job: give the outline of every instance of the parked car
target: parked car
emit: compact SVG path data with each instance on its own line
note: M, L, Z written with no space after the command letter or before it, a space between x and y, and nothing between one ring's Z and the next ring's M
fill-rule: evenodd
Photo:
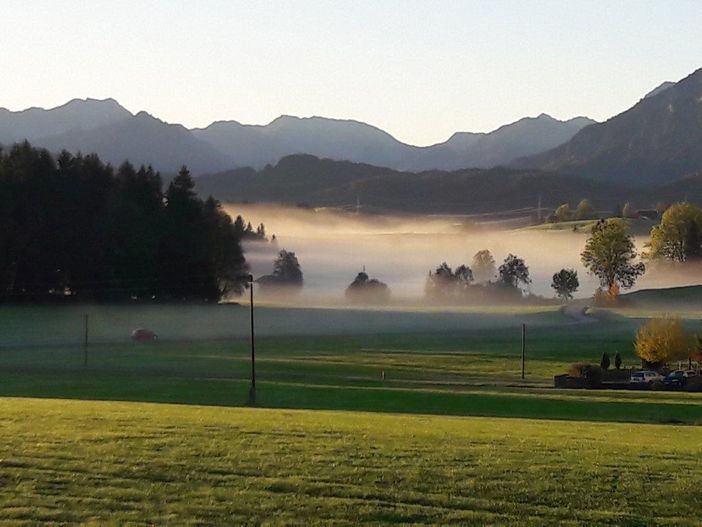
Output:
M158 339L158 337L156 333L148 329L142 328L138 328L133 330L131 334L131 339L135 341L139 341L143 342L148 341L154 341Z
M673 387L678 386L684 386L687 382L688 377L692 377L697 375L694 370L674 370L667 375L663 380L663 383L667 386Z
M640 385L652 385L663 381L664 377L657 372L653 371L639 371L631 374L630 381L631 384Z

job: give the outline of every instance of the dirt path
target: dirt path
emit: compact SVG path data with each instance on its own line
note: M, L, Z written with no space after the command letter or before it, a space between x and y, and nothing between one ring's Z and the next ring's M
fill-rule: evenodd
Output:
M587 314L587 310L589 306L589 300L584 299L573 301L561 308L561 312L575 322L582 323L590 323L595 321L595 319Z

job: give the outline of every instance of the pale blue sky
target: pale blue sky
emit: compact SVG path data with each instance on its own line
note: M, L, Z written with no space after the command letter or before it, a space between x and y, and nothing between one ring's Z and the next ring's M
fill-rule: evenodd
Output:
M88 0L80 1L0 0L0 105L15 110L33 106L51 107L76 97L114 97L132 111L144 110L170 122L201 127L216 119L233 119L246 123L266 123L281 114L310 115L357 119L379 126L405 142L427 144L444 140L454 131L486 131L524 116L545 112L562 119L584 114L601 121L631 106L648 91L664 80L678 80L702 66L702 2L698 0L639 1L424 1L235 1L229 0L167 1Z

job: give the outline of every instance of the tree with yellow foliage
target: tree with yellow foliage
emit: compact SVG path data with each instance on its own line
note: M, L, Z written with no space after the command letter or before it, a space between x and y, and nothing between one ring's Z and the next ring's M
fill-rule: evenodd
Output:
M687 261L698 260L702 257L702 209L689 203L685 202L673 205L664 212L660 224L653 227L651 234L650 249L647 256L652 259L663 258L673 261L683 262Z
M652 319L642 326L637 333L635 343L636 354L644 361L653 364L663 364L673 361L687 359L696 348L696 340L694 336L686 331L680 318L664 318Z

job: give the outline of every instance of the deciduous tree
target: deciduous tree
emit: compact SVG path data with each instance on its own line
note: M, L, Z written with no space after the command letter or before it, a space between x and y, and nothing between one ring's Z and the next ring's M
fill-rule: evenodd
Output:
M495 277L496 269L495 261L490 251L485 249L479 251L474 255L471 268L476 282L483 283L490 281Z
M635 261L637 254L632 236L629 234L628 227L625 221L621 219L600 220L594 227L591 234L581 255L581 261L586 268L599 279L601 286L613 295L619 287L626 288L632 287L638 277L646 271L643 263Z
M573 293L579 288L579 282L576 270L570 269L563 269L553 275L551 287L555 290L557 295L565 301L569 300L573 297Z
M562 222L572 220L573 214L568 203L564 203L557 208L554 213L554 218L556 222Z
M594 217L595 212L593 207L588 199L582 199L579 203L576 209L575 214L575 218L579 220L584 220L589 219Z
M529 275L529 270L523 259L510 253L505 259L503 263L498 269L499 281L502 285L515 288L519 288L520 285L528 286L531 282Z
M668 208L663 214L660 224L653 227L651 234L650 248L647 256L651 258L662 258L679 262L689 261L699 259L702 255L702 209L688 203L678 203Z
M672 361L687 359L692 352L696 350L696 341L693 335L686 331L681 320L677 318L659 318L650 320L640 328L636 336L635 347L637 355L647 363L655 365L662 365Z

